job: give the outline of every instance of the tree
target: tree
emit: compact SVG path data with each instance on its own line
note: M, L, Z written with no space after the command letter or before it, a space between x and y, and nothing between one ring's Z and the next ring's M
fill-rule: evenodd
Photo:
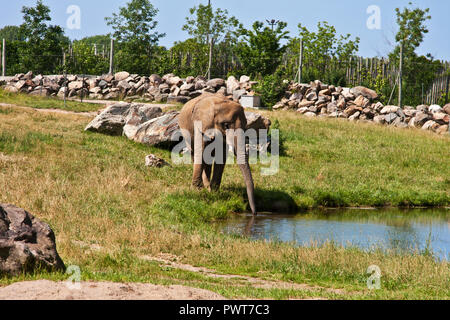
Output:
M4 28L0 29L0 40L3 39L8 40L6 41L25 40L21 37L20 32L20 28L17 26L5 26Z
M429 9L411 8L406 7L401 10L396 7L397 22L399 29L395 37L397 44L393 51L389 54L389 59L398 65L400 56L400 45L403 44L403 91L404 103L410 105L417 105L422 103L422 86L427 90L434 78L436 73L442 66L440 62L435 60L431 54L421 56L417 55L416 50L422 43L425 36L429 31L426 25L427 20L430 20ZM411 1L408 6L412 6Z
M203 5L201 4L197 7L190 8L190 16L186 18L186 23L181 30L187 31L191 38L183 42L176 43L173 49L180 49L182 44L188 45L186 55L186 59L189 55L188 61L190 65L190 69L193 74L206 74L209 64L209 56L210 42L212 42L213 52L221 51L221 56L212 55L211 74L222 74L226 70L227 61L222 61L231 58L233 45L236 44L242 24L233 16L229 16L228 10L219 8L214 11L211 5Z
M242 72L248 75L255 76L266 76L274 73L280 64L283 55L286 49L286 46L281 44L282 39L288 39L288 32L283 30L288 26L285 22L279 22L276 29L274 30L263 24L262 22L256 21L253 25L253 30L242 29L243 40L239 42L237 49L238 56L242 65Z
M149 0L132 0L124 7L120 7L118 14L114 13L112 17L105 18L107 25L112 27L114 31L113 36L118 42L116 58L118 62L118 67L133 73L152 73L152 56L155 51L159 41L166 34L161 34L153 30L157 28L158 22L154 19L158 11Z
M38 73L54 73L57 68L61 63L63 48L68 45L69 41L64 35L63 29L59 26L47 24L51 21L50 14L50 9L42 3L42 0L38 0L35 7L29 7L23 6L22 11L24 20L19 29L19 38L27 42L18 43L20 55L19 60L20 68L24 71L32 70Z
M360 39L357 36L354 40L350 40L351 34L342 35L338 35L335 27L330 25L326 21L318 23L316 32L309 31L308 29L300 24L298 25L299 33L299 38L292 38L289 44L289 50L293 58L289 62L290 66L286 69L291 70L291 77L297 72L299 49L300 37L303 40L303 61L305 68L302 78L303 81L311 81L317 79L338 85L345 85L345 69L339 67L339 61L346 61L358 51Z

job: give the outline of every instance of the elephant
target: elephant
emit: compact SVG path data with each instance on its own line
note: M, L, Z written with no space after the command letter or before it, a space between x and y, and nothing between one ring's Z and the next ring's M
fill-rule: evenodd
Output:
M186 103L179 115L179 125L188 148L190 150L192 159L195 160L195 150L201 151L201 160L194 161L192 184L195 188L200 189L204 187L211 191L217 191L220 187L228 153L229 137L227 130L238 130L234 132L240 132L241 136L233 136L231 141L234 147L233 150L238 160L238 164L242 173L246 186L249 203L253 215L257 215L254 191L254 183L245 148L238 148L238 138L242 138L247 126L247 121L243 107L238 103L231 100L222 95L218 94L205 93L200 96ZM213 153L214 163L205 161L203 156L205 148L217 137L221 138L218 143L222 148L221 152ZM201 129L198 135L202 140L195 139L196 123L201 125ZM196 140L202 147L195 148ZM210 132L214 130L216 136L211 136ZM205 136L209 138L205 140Z

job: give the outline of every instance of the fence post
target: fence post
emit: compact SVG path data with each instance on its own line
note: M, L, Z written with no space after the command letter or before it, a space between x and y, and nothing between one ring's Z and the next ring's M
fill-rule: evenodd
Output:
M110 63L109 74L113 74L114 68L114 39L111 39L110 57Z
M211 80L211 75L212 59L213 43L213 38L211 37L210 41L209 54L209 58L208 75L208 80Z
M401 42L400 45L400 56L399 75L399 98L398 105L401 109L402 105L402 82L403 56L403 42Z
M6 73L6 39L3 38L2 45L2 76L4 77Z
M298 71L299 75L299 79L298 83L301 83L302 78L303 62L303 39L300 39L300 44L299 61L299 69Z

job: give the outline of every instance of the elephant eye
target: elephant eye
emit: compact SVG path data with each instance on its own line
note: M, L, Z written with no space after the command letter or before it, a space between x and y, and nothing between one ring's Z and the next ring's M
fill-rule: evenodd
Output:
M223 127L227 130L231 128L231 123L225 122L226 123L222 123Z

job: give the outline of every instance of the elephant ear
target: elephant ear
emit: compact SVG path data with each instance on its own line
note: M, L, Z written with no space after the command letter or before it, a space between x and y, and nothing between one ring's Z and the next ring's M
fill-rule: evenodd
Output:
M215 135L209 134L208 130L214 129L215 117L217 113L217 105L210 99L203 99L198 102L194 108L192 116L192 120L195 128L196 121L197 122L201 123L201 133L211 139L213 139Z

